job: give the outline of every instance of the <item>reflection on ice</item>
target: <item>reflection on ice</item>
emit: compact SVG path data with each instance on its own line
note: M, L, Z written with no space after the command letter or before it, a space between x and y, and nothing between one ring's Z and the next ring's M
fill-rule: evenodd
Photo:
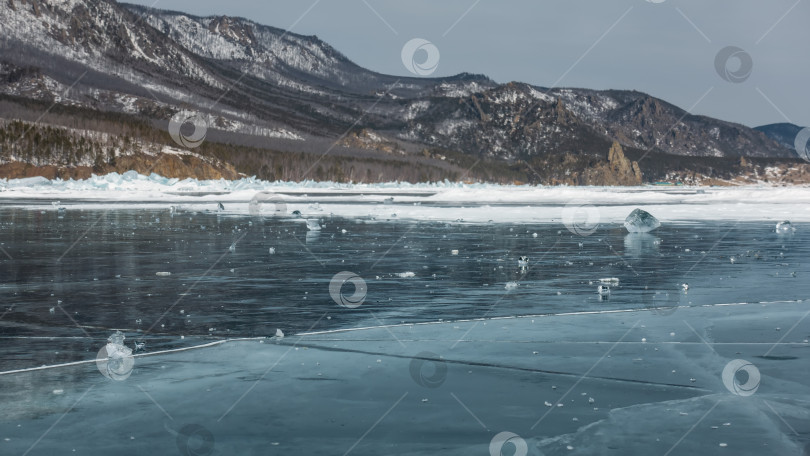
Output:
M625 254L632 258L637 259L647 256L651 256L657 254L661 241L661 239L649 233L643 233L636 232L632 233L628 233L624 238L624 250Z
M305 236L306 242L306 244L308 244L317 242L320 237L322 231L318 230L316 231L307 231Z

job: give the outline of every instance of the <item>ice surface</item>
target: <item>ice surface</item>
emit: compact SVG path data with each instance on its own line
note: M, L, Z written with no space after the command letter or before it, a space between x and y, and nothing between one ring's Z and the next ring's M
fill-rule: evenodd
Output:
M176 439L187 425L208 436L214 454L265 454L268 447L281 454L297 452L303 444L311 454L406 454L411 456L488 454L495 437L506 431L525 441L529 455L603 454L607 447L617 454L714 455L722 448L734 455L801 454L806 438L801 432L810 426L810 380L806 377L807 345L801 338L810 327L804 324L780 343L772 328L798 322L806 312L807 302L685 308L668 318L646 311L534 316L381 327L346 331L307 332L268 344L258 340L226 343L202 349L138 357L135 370L127 381L109 382L87 365L0 376L4 412L0 425L5 453L22 454L39 439L31 454L60 454L65 447L82 454L176 454ZM736 359L747 360L761 375L756 394L742 397L724 384L723 370ZM9 394L12 385L27 385L24 390ZM56 381L64 393L54 395Z
M661 226L661 222L648 212L637 208L626 217L624 225L629 233L646 233L656 229Z
M773 232L777 219L758 222L667 222L654 234L625 234L618 224L587 237L573 235L558 222L504 224L385 221L331 216L332 212L384 209L377 197L367 203L358 200L322 204L323 213L311 214L308 201L295 203L308 216L325 220L322 232L309 232L300 218L239 216L239 203L226 203L228 214L216 214L215 200L183 205L172 218L165 202L150 209L69 210L64 222L27 206L0 209L4 224L0 244L14 259L0 262L7 302L0 309L0 372L84 360L91 363L0 375L0 448L9 454L36 454L177 454L178 435L213 442L213 454L292 454L305 448L315 454L487 454L495 436L507 430L524 439L531 454L640 454L695 454L799 454L808 425L808 309L810 233L800 230L788 237ZM149 351L133 353L130 377L112 382L94 366L93 356L113 330L118 327L131 339L148 343ZM762 375L755 394L743 398L728 387L722 371L737 358L756 366ZM353 270L367 281L359 306L339 306L329 291L336 272ZM182 352L161 352L231 337L259 338ZM598 300L599 278L618 279L609 299ZM519 254L532 258L525 275L514 266ZM212 441L186 427L197 424L211 433ZM53 261L83 234L87 233L60 262ZM399 271L414 271L413 278L399 279ZM518 289L506 290L503 284L520 282ZM679 206L689 217L696 206ZM173 271L171 276L157 277L154 271ZM620 221L632 209L622 205ZM477 208L491 217L495 208ZM284 338L273 337L283 327Z
M105 208L126 202L132 207L147 207L158 203L164 207L186 204L189 210L210 210L212 203L227 205L229 214L250 214L250 203L258 194L272 195L275 201L291 207L290 212L311 213L310 204L320 202L320 211L340 216L391 219L390 207L383 204L393 191L397 193L397 218L404 219L507 223L512 222L560 222L564 205L577 200L597 208L601 226L622 222L633 207L643 206L664 222L706 220L768 220L774 223L787 218L797 221L810 221L810 211L805 210L810 201L810 187L782 187L748 186L709 189L646 187L554 187L451 183L411 184L398 182L374 184L348 184L328 182L269 182L248 178L232 181L221 180L171 179L154 174L146 176L130 171L123 174L112 173L83 180L68 180L37 178L0 180L0 198L26 205L49 202L57 197L66 204L81 208ZM318 202L306 194L318 192Z

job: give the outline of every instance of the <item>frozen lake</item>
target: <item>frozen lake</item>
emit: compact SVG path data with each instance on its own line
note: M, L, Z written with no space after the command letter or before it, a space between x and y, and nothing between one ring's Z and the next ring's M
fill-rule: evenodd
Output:
M773 220L713 220L704 213L698 221L667 220L650 234L629 234L611 215L591 233L575 234L555 214L542 221L500 221L497 207L483 210L493 222L404 220L397 205L340 201L341 205L373 204L350 217L331 215L331 207L306 200L292 208L303 214L260 217L217 209L215 204L107 204L107 208L66 202L64 208L18 201L0 207L1 286L0 349L0 446L5 454L289 454L622 454L806 454L810 435L810 330L809 231L797 222L795 232L777 234ZM116 381L104 376L94 361L115 329L124 332L127 347L135 351L134 366ZM320 231L308 230L306 219L320 223ZM90 363L33 369L83 361ZM187 351L175 350L225 342Z

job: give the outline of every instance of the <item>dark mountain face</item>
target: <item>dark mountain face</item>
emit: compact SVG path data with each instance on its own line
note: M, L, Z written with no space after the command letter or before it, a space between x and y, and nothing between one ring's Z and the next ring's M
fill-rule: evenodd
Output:
M765 134L766 136L775 141L785 148L795 151L795 141L798 134L804 128L790 123L777 123L757 127L754 129Z
M677 155L725 157L789 157L789 152L762 134L743 126L700 116L693 116L670 104L638 92L598 91L579 89L545 89L512 83L455 98L447 96L412 102L413 110L419 112L406 126L401 137L500 157L505 159L526 158L547 153L602 153L614 138L625 146Z
M223 16L206 18L102 0L3 0L0 10L0 93L107 112L125 113L163 125L180 109L198 110L206 116L212 139L220 132L228 141L248 145L264 144L292 152L315 151L351 130L377 132L364 137L363 147L384 156L395 150L400 154L422 156L425 149L443 150L512 164L540 157L564 154L604 156L614 139L631 150L648 151L653 158L662 154L696 157L794 157L786 143L769 133L710 118L694 116L666 102L639 92L535 87L521 83L497 84L484 76L465 74L447 78L415 78L384 75L363 69L316 37L302 36L240 18Z

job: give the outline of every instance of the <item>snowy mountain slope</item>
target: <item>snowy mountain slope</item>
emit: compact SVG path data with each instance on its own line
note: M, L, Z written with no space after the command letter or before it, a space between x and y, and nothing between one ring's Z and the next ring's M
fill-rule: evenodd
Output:
M102 68L111 73L130 73L134 70L161 68L173 75L177 74L216 86L221 84L183 48L170 41L160 39L152 28L143 23L135 14L113 2L102 0L8 0L0 9L0 21L3 25L3 40L11 40L96 68Z
M386 91L395 82L399 80L398 93L422 94L433 89L437 81L418 78L402 78L376 73L360 67L335 49L314 36L303 36L270 26L262 25L246 19L225 16L209 17L199 17L177 12L166 11L135 5L122 5L144 18L150 25L193 53L205 58L229 63L234 68L261 79L274 82L280 85L317 93L317 86L356 93L367 93L380 90ZM476 83L485 86L495 86L489 79L479 76ZM448 87L452 87L460 78L446 78Z
M264 79L275 80L284 85L291 84L285 73L294 70L331 82L346 85L348 77L347 71L340 71L339 67L353 65L347 59L332 49L321 45L315 40L286 33L282 30L261 26L245 20L226 17L199 18L178 13L165 13L129 5L132 10L142 12L148 23L190 51L205 58L230 62L238 69ZM356 74L360 68L352 68Z
M536 87L520 83L498 84L483 76L467 74L446 78L399 78L363 69L317 37L299 35L244 19L225 16L202 17L103 0L9 0L0 4L0 93L131 114L164 123L180 109L198 109L215 121L209 127L263 137L265 132L286 132L280 137L338 139L349 129L376 131L387 140L395 139L414 154L431 147L513 163L548 156L573 154L603 157L614 139L631 150L684 156L723 157L796 157L791 150L761 132L739 125L689 114L677 107L640 92ZM312 147L300 140L290 151Z

